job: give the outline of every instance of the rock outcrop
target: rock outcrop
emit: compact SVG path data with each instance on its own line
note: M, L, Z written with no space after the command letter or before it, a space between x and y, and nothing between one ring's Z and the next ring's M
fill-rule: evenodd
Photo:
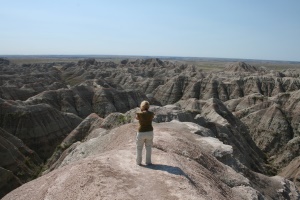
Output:
M84 118L86 117L93 112L93 108L92 107L94 92L92 88L82 86L78 86L71 89L62 89L45 91L39 94L28 99L25 103L29 105L33 105L45 103L58 110L63 112L72 113L80 117Z
M125 112L129 110L138 106L141 101L149 99L144 94L138 91L134 90L119 90L109 87L107 88L97 84L100 82L93 82L93 86L88 83L73 87L70 89L64 89L45 91L39 94L28 99L25 103L30 105L34 105L40 103L45 103L50 105L56 109L65 112L72 113L83 118L87 117L90 113L95 113L102 117L105 117L111 113L116 112Z
M63 113L46 104L28 105L23 104L23 102L7 101L0 99L0 127L9 133L17 137L23 141L28 147L36 152L42 159L46 159L50 157L56 147L66 136L69 133L80 123L82 119L73 114L67 113Z
M166 84L157 87L153 92L156 99L163 105L176 103L178 101L182 99L186 99L193 98L206 100L212 98L217 98L223 101L234 99L257 93L270 97L278 94L282 92L287 92L294 91L300 89L300 83L298 79L290 78L283 78L265 77L251 76L237 79L236 77L231 79L229 78L224 79L224 81L222 77L209 77L202 79L198 79L187 77L181 77L172 78L166 82Z
M225 69L226 72L253 72L251 73L259 71L259 69L257 69L257 67L250 65L244 62L236 62L238 63L234 63L228 64L228 65Z
M56 148L54 152L51 157L47 160L47 162L43 168L48 169L43 173L46 173L52 170L56 167L55 166L59 164L66 154L65 152L63 155L63 152L75 143L78 142L82 141L87 138L88 135L94 130L100 128L102 123L103 123L104 119L99 117L99 116L94 113L92 113L86 118L70 133L67 136Z
M225 103L230 110L233 111L234 115L241 119L249 130L253 140L260 149L268 156L269 160L273 167L280 171L290 163L294 159L300 155L300 133L298 127L300 118L299 115L299 105L300 93L298 89L297 91L286 93L281 93L273 97L268 97L258 94L250 95L246 97L229 101Z
M294 182L296 186L300 191L300 156L294 158L287 166L283 168L279 175L288 179Z
M238 173L232 168L217 160L216 156L225 156L232 153L232 148L213 138L201 136L190 132L195 130L188 124L176 122L154 124L155 132L153 155L153 165L140 167L135 164L135 134L133 130L137 128L137 124L133 123L113 129L109 133L86 141L76 146L65 158L59 167L53 171L41 177L23 185L5 196L2 200L13 199L79 199L104 199L108 198L123 199L210 199L247 199L251 198L258 199L299 199L299 194L292 182L278 176L268 177L251 171L246 168L244 173Z
M0 161L1 159L0 166L0 198L13 189L30 180L37 177L41 169L42 160L39 157L35 152L27 147L21 140L14 136L10 134L1 128L0 129Z

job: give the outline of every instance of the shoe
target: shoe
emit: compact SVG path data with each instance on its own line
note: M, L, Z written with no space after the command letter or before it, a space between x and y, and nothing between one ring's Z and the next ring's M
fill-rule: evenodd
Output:
M146 163L146 165L154 165L151 163Z
M142 166L142 164L140 163L136 165Z

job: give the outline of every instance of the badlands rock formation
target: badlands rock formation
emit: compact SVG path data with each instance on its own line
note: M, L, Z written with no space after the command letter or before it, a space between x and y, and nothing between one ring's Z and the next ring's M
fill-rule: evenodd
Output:
M300 156L298 156L291 161L289 165L288 165L284 168L283 168L279 174L279 175L287 178L293 181L298 189L300 188Z
M0 127L9 133L17 137L23 141L26 145L37 153L42 159L45 159L52 155L53 152L56 147L67 135L69 133L81 122L81 118L77 117L77 116L70 113L63 113L46 104L27 105L22 102L12 101L6 101L0 98Z
M111 199L112 191L119 191L116 198L138 199L140 192L144 192L141 197L155 191L154 199L177 199L187 195L191 199L289 199L296 199L300 197L295 185L299 188L299 148L300 144L299 119L300 79L298 70L290 69L279 71L269 70L265 67L256 67L242 62L225 64L223 71L204 71L198 67L173 61L163 61L156 59L123 60L119 63L109 62L100 62L93 59L82 60L76 63L53 63L17 65L5 59L0 59L0 124L1 138L1 174L0 185L1 197L11 190L34 178L40 173L41 177L20 187L15 191L7 195L5 199L25 199L32 195L39 199L47 198L51 199L64 198L66 194L73 198ZM134 164L134 133L136 129L135 113L142 100L149 100L156 115L154 120L157 131L154 151L158 156L155 161L158 164L151 167L137 168ZM158 179L158 184L139 178L142 173L149 173L150 177ZM77 190L73 195L69 192L61 192ZM30 191L21 195L22 190ZM153 190L146 190L147 185Z
M12 64L7 60L2 59L2 62L0 59L0 72L1 70L0 79L0 98L11 100L25 100L30 97L43 91L48 90L55 90L61 88L65 88L66 86L61 78L61 74L59 70L55 68L54 64L24 64L21 66Z
M300 154L299 148L300 134L298 127L300 122L299 105L300 93L299 90L287 93L282 93L273 97L267 97L260 94L255 94L242 98L226 102L228 108L248 126L253 139L257 146L265 152L274 165L280 168L289 164L289 162Z
M113 129L106 134L91 138L84 142L77 144L55 170L18 188L4 197L3 200L14 199L120 199L247 199L296 199L300 197L291 181L278 176L270 177L256 173L244 167L245 173L238 173L232 168L224 164L216 159L231 155L233 151L232 146L224 144L214 137L201 136L202 131L206 131L204 127L200 128L191 124L173 121L175 122L159 123L154 125L155 131L153 154L153 166L139 166L135 164L135 131L137 127L136 122Z
M234 63L228 64L228 65L225 69L225 71L236 72L243 72L241 73L247 72L251 72L251 73L259 71L260 70L256 67L248 64L244 62L237 62L239 63Z
M13 189L28 181L33 177L37 177L38 173L40 170L42 162L38 155L32 150L27 147L21 140L14 136L10 134L1 128L0 129L0 153L1 157L0 168L0 189L1 187L0 194L1 197Z
M65 112L72 113L83 118L94 112L98 114L99 116L104 117L114 112L125 112L129 110L138 106L141 101L148 98L144 94L138 91L130 90L119 90L112 88L107 88L100 85L95 81L93 81L93 85L86 84L73 87L70 89L65 89L53 90L45 91L37 95L30 98L26 101L27 104L34 105L40 103L45 103L50 105L58 110Z

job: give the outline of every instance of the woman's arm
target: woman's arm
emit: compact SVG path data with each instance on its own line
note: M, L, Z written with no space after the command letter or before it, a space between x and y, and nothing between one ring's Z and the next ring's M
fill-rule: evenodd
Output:
M151 121L152 119L153 121L155 114L156 113L153 113Z

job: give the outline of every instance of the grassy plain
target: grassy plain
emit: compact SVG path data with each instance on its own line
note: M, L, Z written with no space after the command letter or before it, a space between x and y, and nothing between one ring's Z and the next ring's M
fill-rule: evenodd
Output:
M300 69L300 62L288 61L272 61L268 60L238 59L216 58L209 58L187 57L165 57L157 56L159 57L139 56L130 56L98 55L58 55L54 56L48 55L39 56L41 55L33 56L34 55L26 56L0 56L0 57L5 58L9 60L13 63L21 65L22 64L47 63L62 63L77 62L84 59L90 58L94 58L98 61L105 62L112 61L110 62L120 63L124 59L134 60L139 59L159 58L160 59L166 61L166 60L180 64L186 64L193 65L199 69L201 69L204 71L210 71L221 70L225 68L229 63L238 62L245 62L248 64L258 67L264 67L271 70L299 69Z

